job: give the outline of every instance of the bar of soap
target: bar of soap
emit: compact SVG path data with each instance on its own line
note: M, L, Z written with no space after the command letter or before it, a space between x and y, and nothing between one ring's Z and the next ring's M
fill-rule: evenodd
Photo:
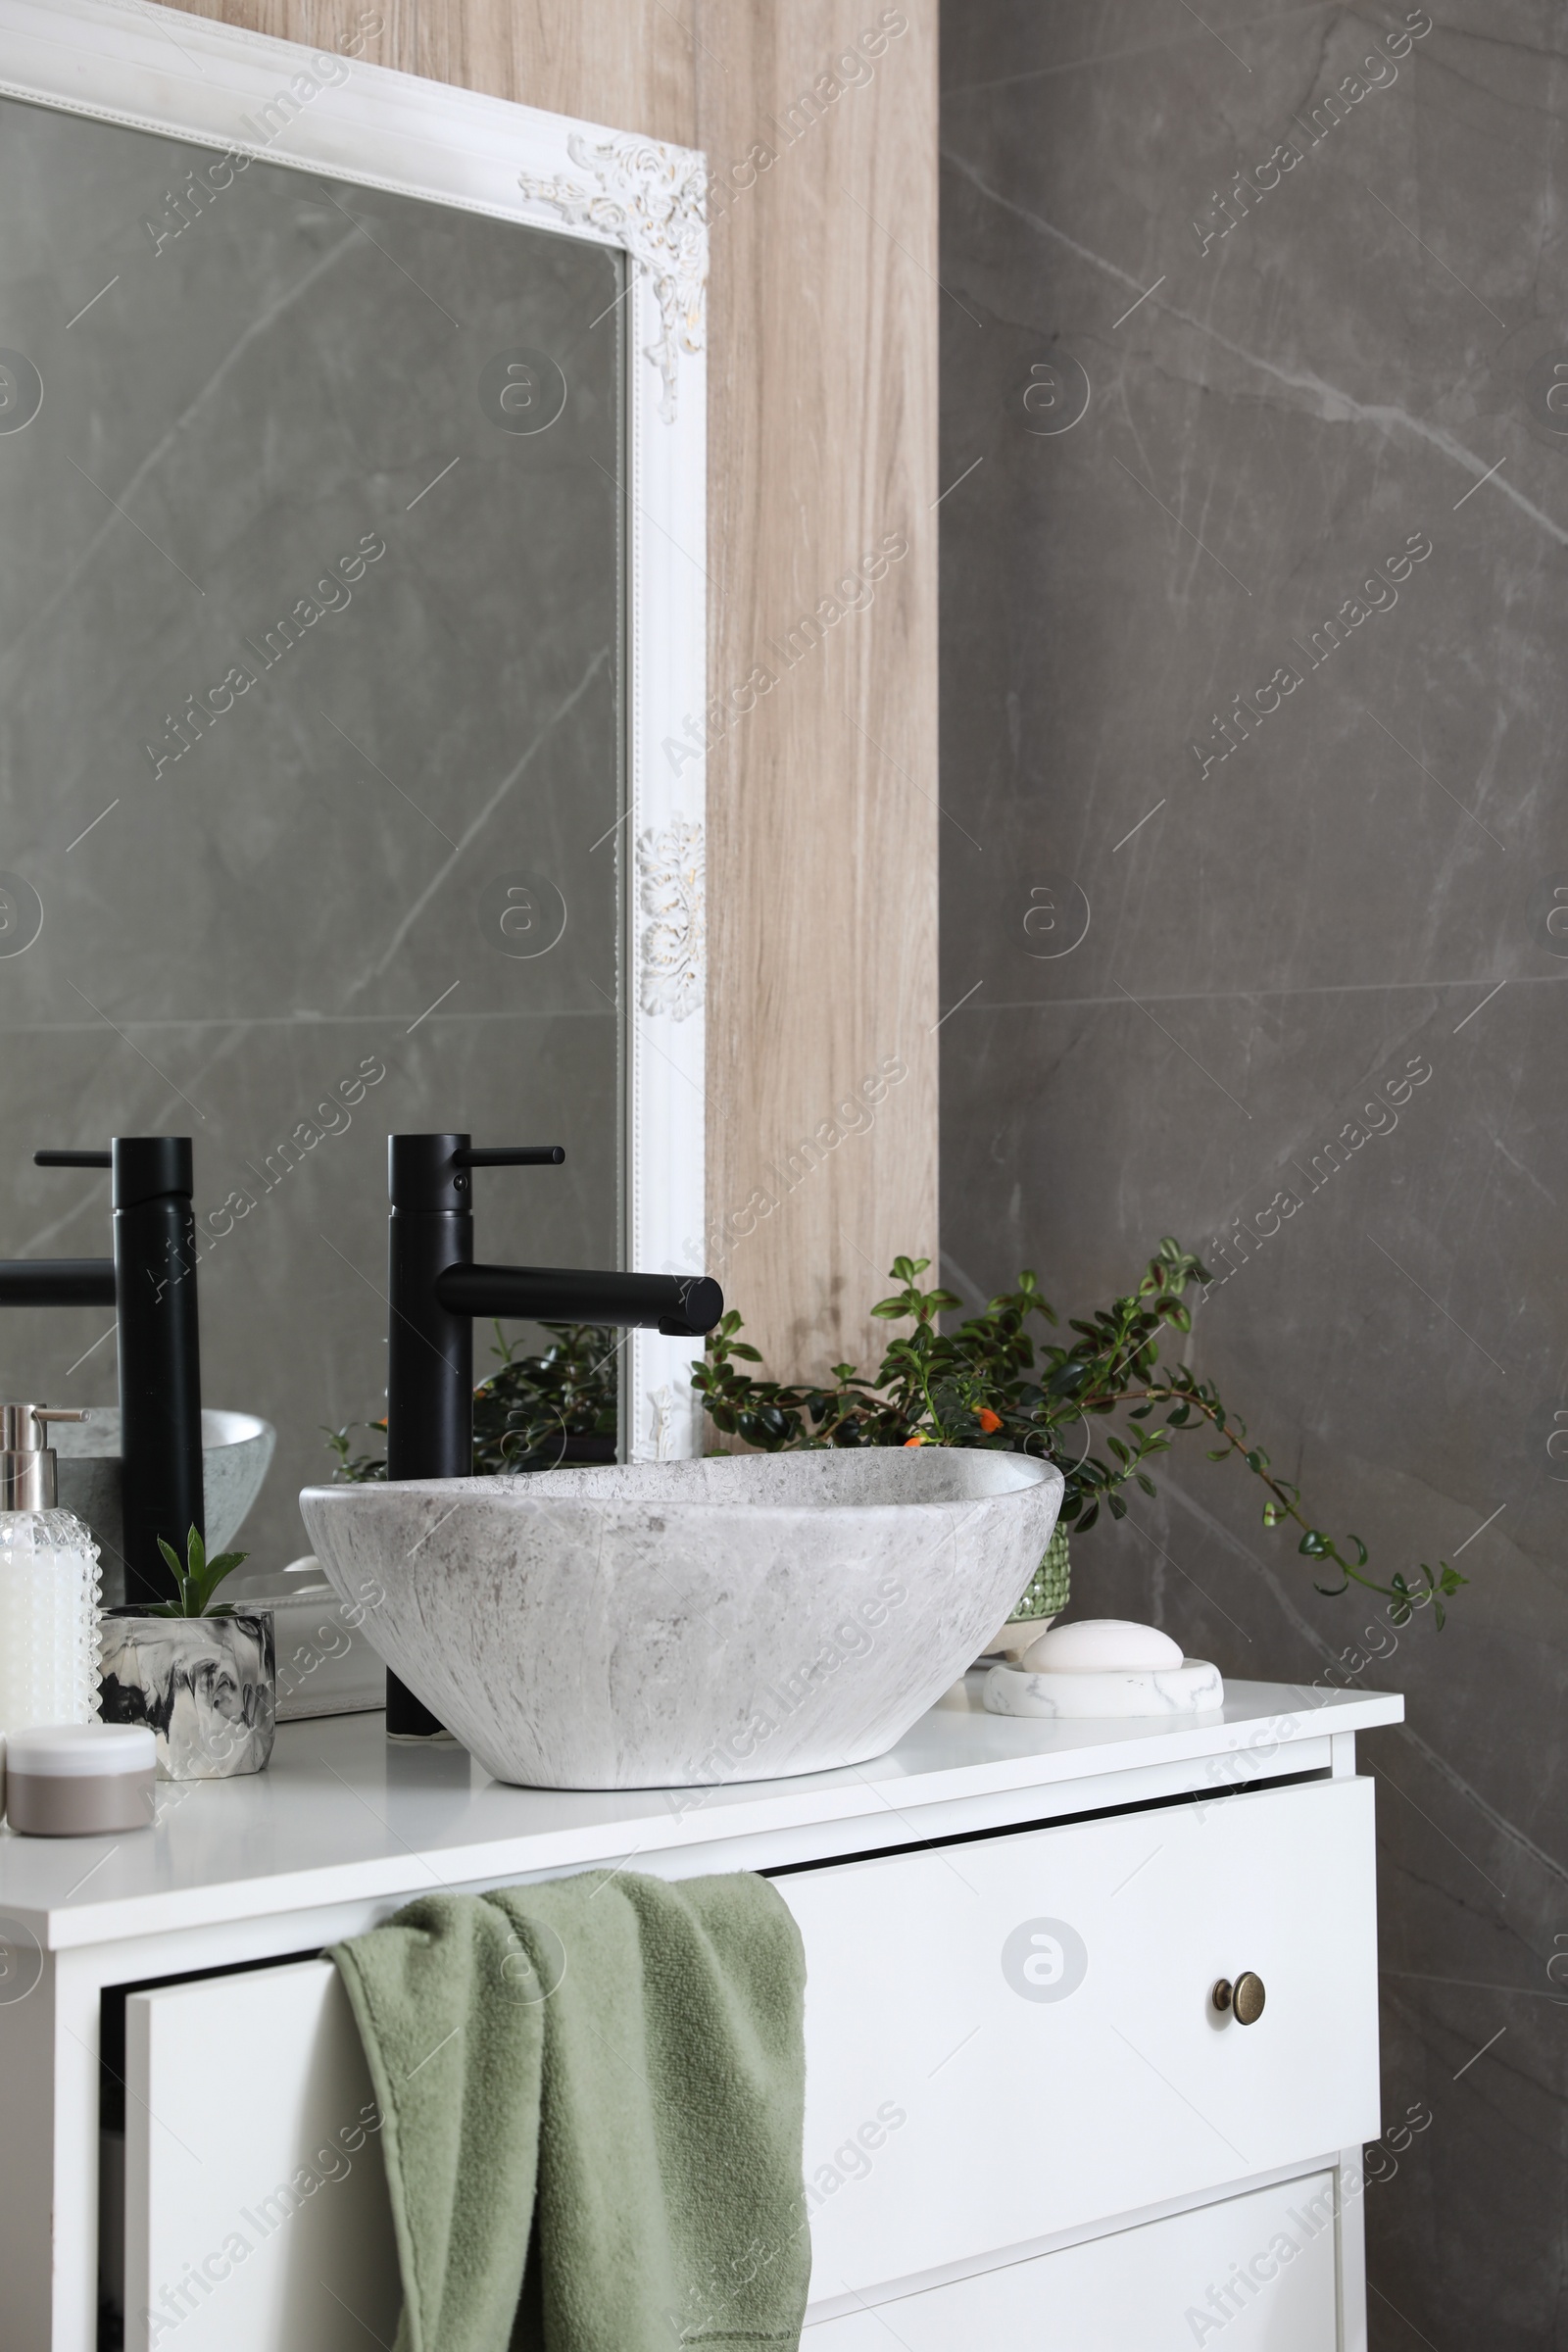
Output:
M1052 1627L1034 1642L1019 1662L1021 1672L1057 1674L1162 1671L1181 1666L1184 1655L1178 1643L1158 1629L1126 1620L1087 1620Z

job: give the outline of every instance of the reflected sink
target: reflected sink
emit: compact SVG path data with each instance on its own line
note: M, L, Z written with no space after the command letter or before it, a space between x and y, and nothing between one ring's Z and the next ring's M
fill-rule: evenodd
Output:
M121 1436L120 1408L93 1406L85 1424L51 1423L49 1442L58 1455L58 1501L87 1524L100 1544L106 1604L123 1600ZM203 1408L202 1415L204 1518L208 1553L227 1548L257 1497L275 1447L275 1430L266 1421L247 1413Z
M381 1656L495 1778L563 1789L692 1786L784 1777L862 1762L885 1752L965 1669L1027 1587L1054 1529L1064 1482L1055 1467L1008 1452L925 1447L829 1450L571 1469L523 1476L307 1488L300 1496L305 1525L324 1571Z

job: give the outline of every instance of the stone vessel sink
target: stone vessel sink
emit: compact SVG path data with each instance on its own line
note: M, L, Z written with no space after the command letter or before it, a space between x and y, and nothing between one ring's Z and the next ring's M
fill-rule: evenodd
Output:
M53 1423L49 1441L58 1455L58 1501L87 1524L101 1546L105 1601L123 1599L121 1436L119 1407L93 1407L85 1424ZM268 1422L248 1413L203 1408L202 1421L205 1536L209 1554L227 1547L259 1494L275 1446L275 1431ZM172 1539L182 1551L184 1529Z
M962 1672L1028 1585L1054 1529L1064 1482L1054 1467L1010 1453L936 1447L845 1449L561 1470L511 1477L306 1488L300 1505L314 1549L338 1594L360 1612L368 1642L493 1776L509 1783L572 1789L702 1785L787 1777L865 1761L886 1751Z

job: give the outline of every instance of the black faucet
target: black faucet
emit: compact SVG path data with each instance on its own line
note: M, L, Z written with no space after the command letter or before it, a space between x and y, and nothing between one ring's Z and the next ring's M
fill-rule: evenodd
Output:
M113 1258L0 1261L0 1305L100 1305L117 1314L125 1597L131 1604L169 1597L171 1581L157 1544L165 1535L182 1554L188 1528L204 1530L199 1343L191 1140L184 1136L115 1138L111 1151L37 1151L35 1165L112 1169Z
M710 1278L503 1266L473 1262L472 1169L483 1167L561 1164L566 1155L561 1146L474 1149L467 1134L398 1134L389 1138L389 1274L387 1476L391 1481L472 1475L472 1321L479 1316L655 1328L669 1336L701 1338L724 1312L721 1287ZM391 1672L387 1673L388 1736L407 1738L439 1736L436 1719Z

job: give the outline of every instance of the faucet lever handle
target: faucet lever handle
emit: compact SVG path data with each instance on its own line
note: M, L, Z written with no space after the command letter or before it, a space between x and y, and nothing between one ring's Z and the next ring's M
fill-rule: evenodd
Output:
M109 1169L112 1165L112 1154L109 1151L42 1150L33 1154L34 1164L41 1167L74 1167Z
M40 1424L59 1422L72 1423L81 1423L89 1420L90 1412L85 1409L64 1409L35 1406L31 1408L32 1419Z
M546 1147L462 1148L452 1154L457 1165L468 1167L556 1164L562 1164L565 1157L564 1150L558 1145Z

